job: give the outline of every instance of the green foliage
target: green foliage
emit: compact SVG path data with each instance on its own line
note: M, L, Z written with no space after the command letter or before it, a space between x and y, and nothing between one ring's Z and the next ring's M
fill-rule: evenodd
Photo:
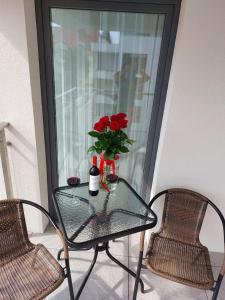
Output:
M115 155L121 153L126 153L130 152L128 146L132 145L135 141L131 139L128 138L127 134L123 131L122 130L112 131L109 129L105 129L102 133L95 131L90 131L88 134L92 137L96 139L96 140L93 146L92 146L88 149L88 153L91 152L96 152L99 154L103 152L106 159L114 159Z
M91 146L88 150L87 153L92 152L96 151L95 150L95 146Z
M99 138L101 135L101 133L95 131L91 131L87 133L92 137L94 137Z
M119 148L122 153L126 153L130 151L129 150L126 146L122 146Z
M136 142L134 141L136 140L129 139L128 138L127 143L131 145Z

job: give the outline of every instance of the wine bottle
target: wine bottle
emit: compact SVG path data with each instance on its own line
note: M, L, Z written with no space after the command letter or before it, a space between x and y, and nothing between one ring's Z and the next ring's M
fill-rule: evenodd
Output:
M93 156L92 159L92 167L90 169L89 173L90 177L89 184L89 194L93 196L96 196L98 194L99 190L99 170L97 166L97 156Z

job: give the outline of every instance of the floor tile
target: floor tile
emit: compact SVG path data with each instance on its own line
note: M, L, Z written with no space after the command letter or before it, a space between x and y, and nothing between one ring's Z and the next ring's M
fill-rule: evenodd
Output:
M128 276L127 272L123 270L108 258L104 252L101 252L92 273L82 294L79 300L103 300L107 299L114 300L132 300L134 281L132 276ZM142 269L142 278L145 284L146 289L146 293L142 294L139 289L137 300L177 300L211 300L212 292L208 291L207 292L182 285L159 277L151 273L147 270ZM110 252L118 259L133 270L136 270L139 251L139 241L140 233L119 239L114 242L110 242ZM70 252L72 277L75 292L81 283L84 276L93 258L93 250L87 251ZM31 235L30 240L35 243L43 243L55 257L62 244L54 231L49 227L45 234L37 235ZM53 293L46 298L46 300L69 300L69 293L66 279L63 284ZM211 259L213 266L220 265L222 256L220 253L210 253ZM224 280L217 300L225 300L225 280ZM220 268L214 267L215 276L217 276Z
M128 300L128 274L124 270L119 267L113 262L105 255L101 254L99 256L95 266L81 295L80 300L102 300L106 299L115 300ZM87 251L78 253L72 252L71 257L70 263L71 267L72 278L74 290L76 292L81 283L84 276L87 270L90 265L93 255L94 254ZM66 279L63 284L52 294L45 299L47 300L69 300L69 293ZM120 256L120 261L126 265L128 264L128 258L122 259ZM51 249L52 254L56 250Z
M127 257L129 255L128 248L128 237L122 237L124 238L120 238L113 241L110 241L109 244L110 248L110 252L114 255L118 256L122 256Z
M33 234L29 237L31 242L35 244L41 243L42 244L46 246L44 247L55 249L59 249L62 247L62 243L58 235L54 232L55 233L49 232L42 234Z
M141 277L145 285L146 293L142 294L139 288L137 300L181 300L207 300L207 296L205 291L185 286L157 276L148 271L149 270L142 269L141 273ZM133 290L134 286L134 279L129 276L129 299L132 299ZM137 259L131 258L129 264L132 269L136 269L137 265Z

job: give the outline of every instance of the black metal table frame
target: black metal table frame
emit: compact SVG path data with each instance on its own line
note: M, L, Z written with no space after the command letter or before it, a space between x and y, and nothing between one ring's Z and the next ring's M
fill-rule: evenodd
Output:
M53 200L57 214L60 224L65 236L66 241L69 247L69 251L90 250L88 249L94 248L94 256L90 266L81 284L75 297L72 284L72 280L68 280L70 296L71 300L78 300L83 290L88 279L97 260L98 254L100 252L105 251L108 257L135 278L136 278L136 273L135 273L123 264L112 255L109 250L109 241L112 241L118 238L146 230L152 228L156 225L157 221L157 217L156 215L130 185L124 179L120 178L118 179L126 184L126 185L145 207L147 210L146 218L148 213L150 213L154 216L148 218L151 219L152 223L147 224L135 227L135 228L125 230L118 232L105 236L96 238L89 241L77 243L70 240L72 239L74 240L84 228L92 219L96 217L95 209L89 202L89 200L78 196L80 200L86 203L90 206L92 210L92 214L76 231L71 238L68 238L61 214L55 196L56 193L67 196L72 198L75 196L64 192L64 190L69 188L68 186L56 188L53 193ZM120 213L133 215L140 218L144 218L142 215L122 209L114 209L107 215L105 217L101 222L106 222L104 221L109 220L114 213ZM103 217L106 212L110 193L109 192L106 196L103 209ZM138 281L141 287L141 292L144 293L144 286L143 282L139 276ZM64 249L60 249L56 258L59 260ZM82 183L77 187L84 186L88 186L88 183ZM67 269L68 268L67 272L70 274L70 267L68 263ZM139 261L138 265L143 263ZM71 187L72 190L74 187Z

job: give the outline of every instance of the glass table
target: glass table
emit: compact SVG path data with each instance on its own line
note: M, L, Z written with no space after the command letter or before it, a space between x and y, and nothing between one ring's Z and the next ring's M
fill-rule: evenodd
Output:
M124 179L120 178L115 191L108 193L104 190L100 189L98 196L89 196L88 183L82 183L75 187L66 186L55 189L53 196L55 206L58 217L68 245L70 250L89 249L93 247L95 251L94 257L90 267L74 299L78 299L92 270L97 259L99 251L105 251L108 257L133 276L136 277L136 274L110 254L108 244L111 240L149 229L155 226L157 222L157 217L155 214L135 191ZM144 291L144 286L142 280L140 279L141 290ZM58 254L58 260L60 256L63 250L61 249ZM73 295L71 288L69 293Z

